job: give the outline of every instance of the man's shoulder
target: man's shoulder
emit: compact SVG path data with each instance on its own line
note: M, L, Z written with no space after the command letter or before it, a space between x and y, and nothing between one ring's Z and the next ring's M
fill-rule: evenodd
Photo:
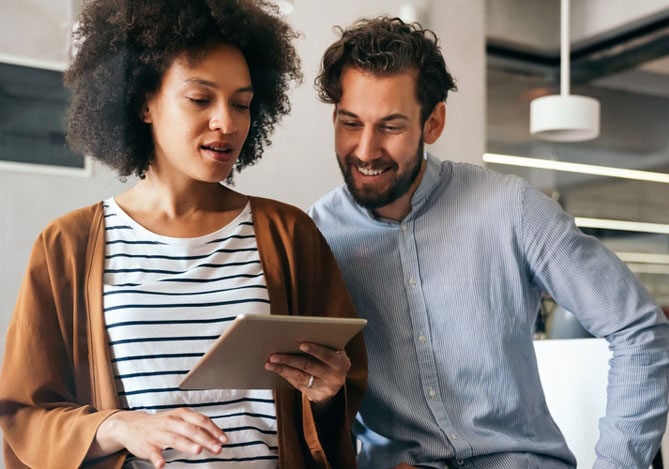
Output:
M518 183L524 180L517 175L501 173L490 168L476 164L465 162L450 161L449 163L452 168L453 176L473 178L484 180L503 182L511 182Z
M308 208L307 213L316 221L324 218L328 218L333 215L342 214L342 210L349 208L352 206L351 200L344 186L340 186L321 196L312 206Z
M449 162L451 166L451 177L449 183L452 186L461 186L469 193L475 193L482 191L489 193L505 193L509 195L518 194L530 185L526 180L519 176L511 174L505 174L486 167L475 164L463 162Z

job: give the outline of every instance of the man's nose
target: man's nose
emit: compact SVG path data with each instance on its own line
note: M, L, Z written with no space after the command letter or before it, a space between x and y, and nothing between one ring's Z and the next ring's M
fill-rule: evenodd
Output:
M361 161L371 161L381 157L381 150L380 139L376 132L371 128L367 128L361 132L355 154Z

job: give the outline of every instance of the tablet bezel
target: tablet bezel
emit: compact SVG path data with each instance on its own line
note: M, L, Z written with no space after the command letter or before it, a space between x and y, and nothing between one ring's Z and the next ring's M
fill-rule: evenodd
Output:
M259 314L242 314L237 317L189 372L179 385L180 389L187 390L216 389L290 389L292 385L276 373L265 370L264 366L269 356L273 353L302 354L298 347L301 342L310 342L320 344L340 351L351 338L363 328L367 321L360 318L323 317L319 316L298 316Z

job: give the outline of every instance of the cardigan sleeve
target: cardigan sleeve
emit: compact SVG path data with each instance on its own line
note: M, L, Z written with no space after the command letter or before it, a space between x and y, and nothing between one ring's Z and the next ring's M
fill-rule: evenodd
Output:
M23 467L71 468L80 466L94 438L99 424L116 410L98 411L88 402L81 402L75 385L76 361L87 367L87 357L76 357L74 341L83 340L72 326L75 303L82 300L77 296L83 295L83 286L77 286L77 259L54 246L43 232L34 245L6 337L3 365L0 377L0 423L5 441L6 460L8 469Z
M351 365L344 388L333 399L330 404L331 408L324 414L316 416L308 400L303 396L303 423L307 437L319 435L320 447L324 450L328 463L334 468L354 467L355 462L348 450L353 444L351 427L361 403L367 382L367 362L363 336L360 332L344 347L351 361ZM298 269L302 283L311 282L310 286L301 293L301 299L305 305L305 314L344 317L355 317L356 313L342 277L333 255L320 233L315 229L310 235L312 246L311 252L305 249L307 242L301 242L301 253L296 255L305 263ZM308 441L309 447L315 447L315 442Z
M311 219L299 209L265 199L252 198L252 207L258 244L269 291L272 313L316 316L357 317L353 304L331 250ZM345 385L338 395L334 397L328 412L316 415L312 410L311 404L299 391L277 392L277 412L281 414L279 439L293 441L292 445L279 448L289 460L281 460L281 467L336 468L356 468L354 447L351 432L351 426L360 405L367 382L367 360L363 337L361 332L351 340L345 348L352 364ZM292 455L299 451L308 451L301 463L293 460ZM286 421L289 417L295 419L290 425Z

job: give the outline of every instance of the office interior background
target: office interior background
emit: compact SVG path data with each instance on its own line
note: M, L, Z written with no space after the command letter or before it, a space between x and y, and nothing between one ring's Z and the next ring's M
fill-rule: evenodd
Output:
M441 159L469 162L525 177L574 215L583 230L598 237L625 261L669 314L669 0L572 0L570 17L571 92L596 98L601 104L601 133L597 139L580 142L548 142L530 136L529 110L532 99L560 92L560 0L294 0L286 18L302 34L297 45L303 61L304 83L292 90L292 112L278 128L261 162L234 177L237 191L279 199L305 209L321 195L343 182L334 158L330 107L318 101L313 86L322 52L335 38L333 25L346 25L360 17L384 13L418 21L437 32L450 70L457 80L458 91L448 98L446 133L428 149ZM70 33L80 6L80 0L1 0L0 5L0 297L0 350L4 349L4 336L32 244L39 231L55 216L121 192L133 182L120 182L113 172L87 159L77 159L66 151L60 117L66 98L59 78L66 65ZM564 422L566 437L579 458L579 468L591 465L597 429L595 415L592 423ZM603 375L589 395L565 395L562 388L547 391L550 408L558 412L576 405L572 400L596 398L595 412L604 409L606 355L600 350ZM558 350L558 358L540 360L548 384L555 376L584 390L593 385L571 374L574 368L566 348Z

